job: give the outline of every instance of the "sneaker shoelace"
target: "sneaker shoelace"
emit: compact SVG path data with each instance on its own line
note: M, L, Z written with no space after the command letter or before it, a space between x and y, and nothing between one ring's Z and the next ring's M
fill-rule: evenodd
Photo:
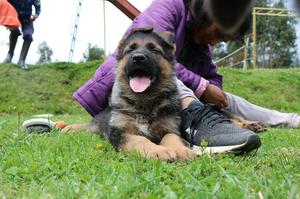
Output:
M219 112L216 106L211 104L207 104L202 107L204 108L195 109L191 111L193 116L190 129L190 144L191 148L193 146L194 136L196 132L196 130L201 124L206 122L206 125L212 128L216 125L218 124L227 123L231 123L231 121Z

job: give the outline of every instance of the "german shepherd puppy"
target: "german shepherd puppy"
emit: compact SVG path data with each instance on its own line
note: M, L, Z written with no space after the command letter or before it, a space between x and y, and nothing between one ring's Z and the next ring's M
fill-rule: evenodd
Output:
M173 42L173 34L168 32L160 33L153 32L152 28L136 29L119 43L117 60L116 77L112 90L112 94L108 108L95 117L93 121L87 126L78 127L90 131L98 131L107 138L116 150L132 151L136 151L144 157L152 159L158 159L170 162L177 160L192 159L196 157L196 153L191 150L184 145L180 138L181 108L181 102L177 88L175 68L174 65L175 59L174 55L175 49Z
M192 159L196 157L196 153L191 150L184 145L180 137L181 109L181 102L177 88L175 68L174 67L175 58L174 54L175 50L175 46L173 43L173 34L168 32L158 33L149 28L135 30L131 33L119 43L117 60L116 77L108 107L102 111L88 124L77 124L71 125L64 129L65 132L84 130L98 133L107 138L116 150L132 151L136 151L144 157L152 159L158 159L170 162L177 160ZM239 126L255 130L258 132L266 130L254 122L248 121L233 116L229 113L223 112Z

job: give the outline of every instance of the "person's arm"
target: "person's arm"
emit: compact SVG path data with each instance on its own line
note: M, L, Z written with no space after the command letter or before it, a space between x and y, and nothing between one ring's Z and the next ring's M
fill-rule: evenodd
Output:
M95 116L107 106L108 102L109 95L111 91L113 84L115 75L114 72L114 68L117 63L115 54L108 56L101 66L97 70L94 76L89 80L74 93L73 96L74 99L81 104L81 105L91 116Z
M211 69L207 79L209 82L208 86L200 97L199 99L203 102L206 103L211 103L216 105L220 108L224 108L228 106L228 101L222 87L222 76L217 73L217 66L211 61L210 61L207 63L206 64L211 67L209 68Z
M218 68L216 64L214 62L213 64L212 55L213 55L211 47L208 44L206 50L204 50L205 52L206 57L203 62L204 65L208 65L206 66L210 69L209 70L207 77L207 81L208 80L210 84L212 84L216 86L222 90L223 90L222 80L223 80L221 75L219 74L218 73Z
M34 0L35 13L36 15L40 15L41 9L41 7L40 0Z
M108 103L108 98L112 88L114 80L114 69L117 63L116 57L117 51L114 54L106 58L105 62L98 68L93 78L91 79L73 94L74 99L80 103L92 116L96 115L106 107ZM181 0L154 0L150 6L136 18L126 32L125 35L135 28L139 28L152 26L156 32L171 31L175 32L175 30L179 22L178 21L180 17L180 9L177 9L177 5L179 2L183 4Z
M183 64L178 63L177 62L175 66L176 68L177 77L189 88L194 92L197 97L201 97L201 96L206 89L209 83L209 81L197 74L187 69Z
M33 4L35 8L35 15L34 13L31 17L31 20L34 21L37 19L40 14L41 10L41 7L40 0L34 0L34 3Z
M188 58L191 58L185 63L188 65L185 65L178 63L176 65L177 76L185 85L193 90L196 96L200 99L205 103L211 103L215 104L219 107L225 107L228 103L226 98L222 90L222 76L217 73L217 66L213 62L211 58L212 54L208 46L197 46L193 50ZM195 72L191 71L194 70Z
M177 76L186 86L192 89L195 93L197 97L201 97L203 90L209 85L207 84L212 84L222 89L222 76L218 74L217 70L217 66L213 63L212 58L212 53L209 45L203 45L192 43L187 45L187 47L183 49L181 54L179 56L179 63L176 64L176 68Z
M177 63L176 66L177 73L177 77L189 88L191 88L194 92L195 96L205 103L211 103L216 105L220 108L223 108L228 106L228 101L221 88L222 76L215 74L211 77L208 79L206 79L188 70L181 64Z

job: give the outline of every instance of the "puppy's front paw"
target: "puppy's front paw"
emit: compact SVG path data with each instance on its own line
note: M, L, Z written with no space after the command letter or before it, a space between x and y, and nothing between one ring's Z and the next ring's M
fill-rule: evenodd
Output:
M190 149L186 147L179 147L181 148L176 148L175 151L178 159L182 160L195 159L197 156L197 154L193 151Z
M172 149L162 146L156 146L151 149L145 154L146 156L146 158L153 159L159 159L163 161L169 162L173 162L177 160L177 156L176 152Z
M87 125L85 124L71 124L73 125L69 125L62 129L62 132L65 133L73 133L78 132L84 130Z
M64 128L62 130L63 133L69 133L77 131L76 130L75 131L73 125L69 125Z

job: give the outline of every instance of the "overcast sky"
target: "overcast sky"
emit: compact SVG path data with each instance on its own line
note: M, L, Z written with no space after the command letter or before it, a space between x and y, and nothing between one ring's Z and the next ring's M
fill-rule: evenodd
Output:
M51 60L67 61L71 44L71 40L73 32L78 5L79 0L41 0L41 13L39 18L34 23L35 31L33 37L34 40L30 49L27 59L28 63L35 63L40 56L37 54L38 44L45 40L54 53ZM104 48L103 31L103 0L83 0L77 38L73 60L75 62L79 61L83 58L83 54L87 47L88 43ZM131 22L132 21L128 18L111 4L107 1L105 2L106 14L107 50L112 51L116 48L118 41L122 36L124 32ZM8 43L9 31L4 27L0 25L0 63L4 59L8 50ZM153 1L151 0L130 0L138 9L143 10ZM13 62L17 62L23 40L19 37L18 43L15 52Z
M33 36L35 42L33 42L27 58L28 63L34 63L38 60L39 56L37 53L38 45L45 40L54 53L51 60L56 61L67 61L68 59L72 36L78 4L79 0L41 0L42 8L41 14L34 24L35 32ZM77 62L83 59L83 54L87 47L88 43L104 48L103 31L103 0L84 0L82 6L78 32L73 61ZM108 2L105 2L106 14L106 26L107 38L106 43L108 51L112 52L116 47L119 40L132 21L124 15L116 8ZM8 43L9 31L1 25L0 27L0 61L1 63L4 59L8 50ZM144 10L153 0L128 0L140 10ZM20 36L15 53L13 62L17 62L19 55L21 46L23 41ZM298 28L298 38L300 38L300 28ZM298 49L300 54L300 46Z

